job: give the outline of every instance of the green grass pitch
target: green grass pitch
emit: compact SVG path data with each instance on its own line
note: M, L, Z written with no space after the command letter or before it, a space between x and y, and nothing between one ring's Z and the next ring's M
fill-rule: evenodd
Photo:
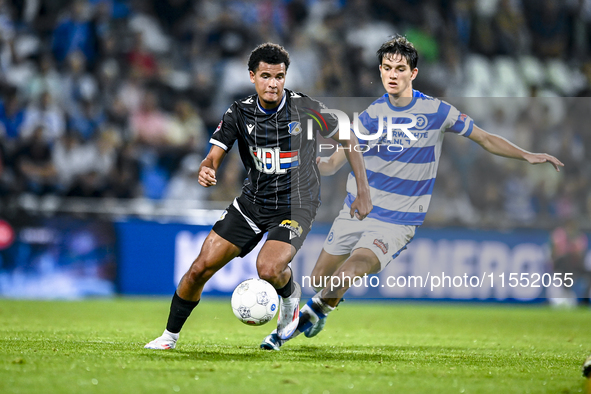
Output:
M185 326L175 351L153 351L143 349L143 345L161 333L168 313L169 299L115 299L74 302L44 302L0 300L0 393L259 393L351 393L355 392L440 393L588 393L587 381L581 377L580 366L591 350L591 310L584 308L572 310L555 310L545 306L514 306L422 303L412 304L347 302L331 314L325 330L317 338L309 339L302 336L286 344L280 352L261 351L258 346L264 336L273 328L271 323L261 327L248 327L233 317L229 300L205 300L195 311Z

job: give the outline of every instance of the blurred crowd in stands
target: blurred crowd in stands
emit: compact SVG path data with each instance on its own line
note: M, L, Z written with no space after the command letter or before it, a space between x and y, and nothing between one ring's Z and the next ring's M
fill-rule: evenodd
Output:
M376 97L383 94L374 51L393 33L405 34L415 45L421 55L415 88L453 102L488 131L501 134L525 148L557 155L567 166L557 175L549 166L528 167L516 161L498 160L469 141L452 137L446 142L429 223L497 226L509 217L511 223L530 225L545 220L577 216L591 218L590 164L591 134L585 118L591 109L591 70L591 0L222 0L0 0L0 204L25 195L166 200L227 201L239 193L244 175L236 151L226 159L215 188L205 189L197 185L197 169L209 146L208 139L231 101L255 92L248 78L246 60L252 48L265 41L280 43L290 51L291 60L286 87L317 97ZM329 195L322 200L339 208L343 201ZM472 100L454 99L462 97L479 97Z

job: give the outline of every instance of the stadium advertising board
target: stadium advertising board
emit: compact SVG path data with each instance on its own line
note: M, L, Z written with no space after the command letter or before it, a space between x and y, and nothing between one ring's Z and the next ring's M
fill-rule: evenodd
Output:
M113 224L109 222L82 220L65 217L43 218L30 218L22 217L17 220L0 220L0 297L13 298L57 299L74 299L86 297L111 296L116 293L116 240Z
M384 298L508 301L533 302L548 297L564 297L563 289L576 290L578 278L562 273L552 273L549 257L548 232L539 230L514 230L506 232L458 229L434 229L422 228L408 247L379 275L354 280L347 298ZM169 295L197 255L210 227L173 224L161 224L137 221L117 223L117 230L120 238L119 281L121 292L125 294L158 294ZM255 265L258 249L243 258L236 258L213 277L206 285L204 294L229 296L237 284L246 279L257 276ZM313 228L304 245L292 262L295 277L303 286L305 294L312 295L312 278L308 278L330 228L319 224ZM326 286L337 285L336 280L347 280L347 278L327 278ZM591 260L588 253L587 262Z

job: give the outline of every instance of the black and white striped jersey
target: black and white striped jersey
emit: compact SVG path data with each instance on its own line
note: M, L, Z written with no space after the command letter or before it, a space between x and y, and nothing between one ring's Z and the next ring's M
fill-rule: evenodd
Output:
M252 203L273 209L288 207L299 208L316 207L320 206L320 177L316 162L316 130L326 137L331 137L338 129L338 122L335 116L320 113L325 105L301 93L285 89L280 105L275 109L270 111L262 108L256 94L234 102L226 112L211 139L211 143L229 151L237 139L240 155L248 174L243 184L242 193Z

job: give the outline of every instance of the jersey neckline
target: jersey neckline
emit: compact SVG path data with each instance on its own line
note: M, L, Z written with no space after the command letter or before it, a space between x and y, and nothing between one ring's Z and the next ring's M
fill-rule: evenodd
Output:
M257 108L262 112L267 115L273 114L281 110L285 103L287 94L286 95L286 91L284 88L282 100L279 105L273 109L269 110L265 110L260 104L259 97L257 94L256 98Z
M413 96L409 104L405 106L401 107L394 106L390 101L389 99L389 95L390 94L386 93L382 96L386 102L390 109L391 109L395 111L405 111L413 107L415 104L420 94L418 91L413 89Z

